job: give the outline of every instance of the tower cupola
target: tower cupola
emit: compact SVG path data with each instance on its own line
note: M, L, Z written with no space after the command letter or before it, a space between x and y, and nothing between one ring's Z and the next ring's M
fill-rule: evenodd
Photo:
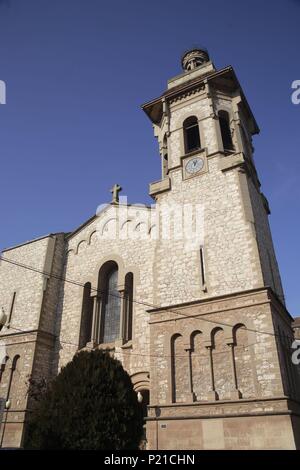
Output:
M206 49L202 48L193 48L193 49L186 51L183 55L181 59L181 64L184 71L188 72L197 68L204 64L204 63L209 61L209 55Z

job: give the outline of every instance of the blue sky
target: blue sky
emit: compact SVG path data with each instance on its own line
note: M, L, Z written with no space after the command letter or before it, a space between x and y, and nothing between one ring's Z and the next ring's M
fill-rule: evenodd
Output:
M233 65L261 129L260 135L254 138L255 158L263 190L269 200L272 212L270 220L289 310L295 316L300 315L299 275L300 205L300 134L299 129L300 107L291 103L291 82L299 78L300 0L290 0L242 2L238 1L164 0L138 1L112 0L108 2L96 0L0 0L0 79L7 83L7 104L0 106L1 167L0 202L0 249L52 232L72 230L95 212L97 205L110 200L109 188L116 182L121 184L130 202L150 202L147 184L160 178L160 167L157 145L152 132L151 123L141 110L140 105L164 91L167 79L181 72L179 59L182 52L195 44L206 45L217 68Z

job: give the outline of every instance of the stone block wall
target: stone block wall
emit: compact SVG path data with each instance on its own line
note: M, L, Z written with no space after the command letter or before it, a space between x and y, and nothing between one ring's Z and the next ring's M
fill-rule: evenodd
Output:
M24 435L24 424L30 404L28 400L29 378L50 378L53 373L54 345L55 341L54 330L58 297L58 291L61 281L52 275L59 276L62 268L62 258L64 242L64 234L58 234L45 237L5 251L1 255L11 261L24 265L24 267L6 262L2 259L0 266L0 301L8 317L8 321L1 331L0 340L5 346L6 352L6 361L2 368L0 382L0 397L5 401L9 400L11 405L8 411L4 411L0 432L0 436L3 446L21 446Z
M202 416L195 416L197 410L194 410L194 416L185 416L181 419L171 419L162 418L156 421L149 421L148 426L148 441L151 449L170 450L174 449L181 450L189 449L192 450L247 450L251 449L256 450L294 450L299 447L299 436L297 439L293 432L293 428L291 418L288 414L284 415L248 416L238 416L222 417L216 418L213 416L206 418Z
M278 265L277 262L270 229L268 218L267 210L264 204L262 195L253 184L250 178L248 178L249 193L251 198L255 224L255 227L258 245L260 257L260 261L264 279L264 284L271 287L283 303L285 302Z
M258 398L265 398L283 395L281 368L279 362L272 314L267 291L258 290L252 292L234 295L213 300L202 301L151 312L150 328L152 365L151 370L151 382L152 386L151 403L158 405L173 403L193 402L200 397L200 401L214 399L225 400L240 396L247 399ZM178 401L174 395L175 389L182 390ZM173 346L174 339L180 338L178 348Z
M160 449L250 449L296 448L298 444L295 427L292 421L299 414L299 405L292 386L291 369L278 348L277 325L279 317L290 330L291 319L280 302L275 298L270 290L262 288L250 291L151 311L150 329L151 347L151 397L147 427L147 434L150 448L155 448L158 439ZM178 433L179 428L187 431ZM282 428L277 427L280 421Z

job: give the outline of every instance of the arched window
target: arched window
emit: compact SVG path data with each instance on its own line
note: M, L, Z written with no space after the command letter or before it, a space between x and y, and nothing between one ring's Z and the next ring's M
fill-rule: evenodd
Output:
M232 389L234 388L231 359L229 347L226 341L225 331L221 327L217 327L212 330L211 335L213 348L212 353L213 368L214 380L214 385L215 391L217 395L220 400L225 400L230 399Z
M116 263L112 263L109 270L107 272L104 281L101 322L101 343L108 343L113 342L120 337L120 318L121 296L117 288L118 286L118 268Z
M15 371L16 367L17 367L17 363L20 358L20 355L18 354L14 356L12 363L11 370L14 371Z
M233 330L234 350L234 356L236 379L236 386L240 393L243 398L251 398L255 397L254 376L254 371L251 353L250 352L248 337L248 331L245 325L240 323L234 326Z
M229 115L227 111L219 111L218 116L219 116L219 120L222 139L224 151L228 151L230 152L234 150L234 146L233 144L231 132L230 125Z
M184 136L185 153L188 153L196 150L201 148L200 136L199 129L198 121L197 117L193 116L191 116L185 120L183 124Z
M91 283L85 283L83 291L82 311L81 322L80 333L79 344L79 348L85 347L88 342L91 341L92 320L93 314L93 300L91 296Z
M209 380L204 380L204 377L210 377L210 362L208 356L209 352L205 345L202 332L197 330L191 334L190 339L191 348L190 351L191 376L192 380L192 390L195 400L198 401L208 400L211 389L211 384Z
M125 301L124 324L124 340L129 342L132 338L133 311L133 273L130 272L126 274L125 279Z
M178 334L174 334L171 339L171 365L172 387L172 402L175 403L185 402L187 394L190 388L190 381L189 372L186 361L184 361L184 357L186 357L185 350L185 346L184 341L182 335Z

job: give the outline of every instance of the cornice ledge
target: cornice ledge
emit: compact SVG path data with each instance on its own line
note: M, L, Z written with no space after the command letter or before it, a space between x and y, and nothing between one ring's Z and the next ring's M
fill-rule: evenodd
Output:
M155 197L158 194L167 191L171 189L171 181L169 177L168 177L164 179L156 182L150 183L149 188L149 194L151 197Z
M238 153L236 154L231 155L224 157L222 157L219 162L219 169L224 172L243 165L245 162L245 158L243 153Z

